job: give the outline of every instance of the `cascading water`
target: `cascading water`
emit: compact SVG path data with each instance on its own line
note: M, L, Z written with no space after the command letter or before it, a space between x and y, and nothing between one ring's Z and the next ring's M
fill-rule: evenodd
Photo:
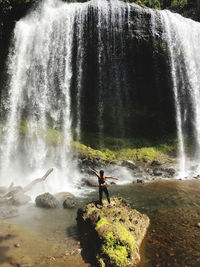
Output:
M103 55L103 46L101 34L101 28L112 30L116 27L122 28L126 6L117 1L110 2L106 1L94 1L82 4L78 3L69 4L58 1L46 0L34 11L16 24L12 49L9 56L9 71L10 79L8 96L4 101L7 112L6 121L1 138L1 178L7 186L13 181L18 184L26 184L50 167L56 166L53 177L46 182L41 190L56 192L65 188L73 192L77 190L73 187L80 176L70 152L70 142L72 138L71 129L71 88L73 72L73 58L74 40L76 39L77 52L76 61L77 76L76 87L76 134L79 139L81 124L81 110L80 106L82 90L84 47L84 27L88 22L90 10L98 15L98 49L99 79L101 79L101 63ZM99 130L103 129L103 124L101 116L103 109L101 91L99 97Z
M163 38L166 42L168 46L172 80L174 93L176 111L177 131L179 143L180 162L179 164L180 176L184 177L189 175L191 166L190 161L186 156L186 150L192 149L193 153L189 156L192 158L192 164L196 163L198 165L200 160L200 84L199 80L200 66L198 54L199 54L200 32L200 24L189 19L184 18L178 14L174 14L168 11L161 11L160 13L162 22L163 34ZM200 170L198 167L197 172Z
M196 146L194 158L200 161L200 100L198 78L200 67L198 56L198 45L200 37L200 24L171 13L167 11L154 11L142 8L134 4L123 3L117 0L95 0L85 3L65 3L53 0L46 0L41 3L38 8L16 24L12 49L9 56L9 71L10 79L8 95L4 100L4 107L7 111L6 122L1 135L1 156L0 160L1 178L7 186L12 181L18 184L26 184L50 167L55 166L55 171L51 178L40 187L40 191L56 192L65 189L76 192L75 184L79 181L80 175L70 150L70 144L73 133L78 141L81 137L81 132L88 123L85 117L83 122L83 113L91 110L85 105L87 97L91 98L90 104L95 99L94 106L97 106L98 112L94 114L96 128L100 135L104 133L105 128L114 128L113 133L123 137L126 123L121 114L130 109L127 104L133 91L133 85L137 86L136 81L130 81L131 71L126 67L129 56L127 53L127 48L138 29L144 31L144 21L146 17L141 14L150 14L151 21L150 25L153 37L160 35L156 22L157 17L161 18L162 37L168 46L171 72L175 103L176 117L180 156L180 170L184 177L187 171L186 142L189 136L193 135L193 142ZM94 91L85 92L88 85L86 73L92 73L94 67L96 78L89 80L90 86L98 88L98 94ZM134 21L134 12L135 8L141 11L140 18ZM105 119L108 115L113 125L105 125ZM114 96L115 102L110 105L108 99L112 100Z
M14 47L10 54L9 64L10 82L10 86L8 98L8 107L7 120L3 132L3 141L1 147L1 175L8 185L13 180L18 183L26 183L33 178L28 176L28 172L33 171L33 177L37 177L37 173L53 165L58 167L55 171L53 180L50 180L46 185L46 190L57 191L62 185L68 188L70 184L70 176L73 176L74 182L79 175L71 158L69 149L71 138L70 103L70 85L72 73L71 61L72 59L72 48L74 23L75 13L78 6L74 5L65 6L58 2L55 5L53 1L45 1L39 9L24 19L20 20L16 25L14 35ZM24 176L27 177L24 181Z

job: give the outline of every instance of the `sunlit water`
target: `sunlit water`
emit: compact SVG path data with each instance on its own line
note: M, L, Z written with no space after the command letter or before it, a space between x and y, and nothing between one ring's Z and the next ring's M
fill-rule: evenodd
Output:
M134 4L124 3L120 1L93 0L86 3L64 3L58 0L45 0L33 11L16 23L14 34L13 43L11 47L8 61L9 87L8 94L5 93L2 106L6 113L6 117L1 128L0 145L1 154L0 159L0 183L7 186L13 181L18 185L26 185L34 179L40 177L49 168L54 167L54 171L44 184L37 185L29 194L34 198L36 194L47 191L54 193L65 189L77 195L84 193L79 188L79 182L82 176L77 167L77 162L72 156L70 142L72 138L71 103L71 87L73 72L73 58L74 40L76 40L76 63L77 77L75 106L73 110L77 119L73 129L79 139L81 132L81 97L82 91L84 47L84 25L89 23L88 17L93 11L97 19L96 24L98 36L97 54L98 58L98 112L97 121L100 138L104 130L104 123L102 117L104 110L102 73L101 64L111 52L110 47L110 41L113 47L118 43L119 52L123 54L123 46L122 33L125 29L131 32L130 25L131 10L137 9L148 13L152 16L151 25L153 36L160 35L160 31L156 28L156 20L160 21L162 32L160 37L166 42L169 54L169 66L171 70L171 75L174 97L179 145L179 176L186 177L189 173L190 162L196 162L198 174L200 154L200 111L199 74L200 66L198 58L198 45L200 38L200 24L167 11L154 11L142 8ZM120 115L120 110L123 105L121 95L126 96L126 87L120 82L118 70L113 75L115 83L116 104L113 108L113 121L118 125L123 137L124 123ZM188 140L193 143L192 160L187 157L187 144ZM132 177L122 170L120 174L124 183L131 181ZM103 32L109 34L104 41ZM137 27L142 27L142 17Z
M72 124L71 120L72 106L72 101L71 97L72 91L73 61L76 60L77 78L76 90L73 109L74 115L77 119L74 129L78 140L80 136L81 118L81 106L80 108L82 90L84 47L84 27L89 21L89 14L92 12L97 15L98 45L99 80L98 113L97 120L99 133L103 132L103 125L102 116L103 108L101 84L101 62L105 52L101 30L113 33L113 42L115 42L115 32L116 27L122 31L126 17L126 10L130 9L129 4L114 0L110 2L105 0L96 0L86 3L65 3L58 0L44 0L33 11L16 23L13 40L10 50L8 61L8 72L9 76L8 87L8 93L4 92L2 107L6 114L5 120L1 128L0 143L0 183L7 186L12 182L18 185L26 185L34 179L42 176L47 169L53 167L54 171L48 179L43 183L34 187L30 194L33 198L38 194L46 191L53 193L66 190L78 195L85 193L77 189L82 175L78 169L76 159L73 158L70 143L72 139ZM117 98L117 106L121 106L120 84L118 83L116 90ZM121 121L119 112L114 109L115 121ZM129 182L131 178L127 171L125 177L122 172L123 180ZM73 52L77 45L77 58L73 59ZM107 44L107 49L111 47Z
M180 173L183 177L189 174L190 161L189 157L187 159L187 154L188 147L192 147L193 151L190 153L190 157L192 157L193 161L199 164L200 154L200 89L199 76L200 68L198 52L198 46L200 42L200 23L194 21L190 19L187 19L178 14L174 14L168 11L161 11L160 13L163 31L163 38L166 42L169 50L169 62L171 70L172 81L176 112L177 132L179 143L179 167Z
M200 230L197 226L197 223L200 222L200 181L156 181L151 183L142 185L134 184L126 186L111 186L108 188L111 196L117 196L124 197L131 205L131 206L139 211L148 215L150 219L150 226L141 248L142 262L140 266L181 266L199 266L200 258ZM23 210L20 216L13 219L11 221L33 232L36 232L49 242L53 244L57 244L61 249L65 248L71 251L76 245L78 238L76 224L76 217L77 209L71 210L60 209L54 210L48 210L36 208L32 206ZM98 199L98 189L83 199L77 199L79 208L89 201Z

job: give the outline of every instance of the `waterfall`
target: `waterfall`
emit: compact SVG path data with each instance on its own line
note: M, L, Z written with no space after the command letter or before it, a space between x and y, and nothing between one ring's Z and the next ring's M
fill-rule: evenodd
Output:
M153 38L160 38L167 44L172 85L174 94L174 102L176 114L177 134L179 142L179 168L181 177L187 175L189 163L186 155L189 150L188 143L193 142L193 161L200 161L200 87L198 75L200 71L198 44L200 40L200 24L167 11L154 11L148 8L144 9L134 4L125 3L117 0L94 0L84 3L65 3L58 0L43 0L38 7L16 23L13 41L8 58L8 72L9 76L8 91L3 100L6 116L1 133L0 177L4 184L8 185L13 181L17 184L26 184L50 167L55 167L54 175L41 186L40 191L58 192L65 189L75 192L81 175L78 170L76 161L73 157L70 144L72 139L81 140L81 134L88 126L99 133L99 142L106 131L117 136L124 137L131 108L129 102L130 98L135 101L137 95L141 95L140 89L134 94L138 81L132 80L133 73L130 67L137 57L131 58L133 52L129 46L139 30L141 35L150 30L145 28L150 26ZM135 110L141 116L142 112L137 110L137 103L133 102ZM88 106L87 98L89 98L92 107ZM87 118L86 113L90 113L91 118ZM160 27L156 24L160 20ZM128 115L121 116L128 111ZM139 81L143 82L140 76ZM105 122L107 116L109 120Z
M184 177L188 175L190 170L190 162L189 157L192 158L192 163L196 162L199 166L200 156L200 82L199 78L200 68L199 54L200 32L200 23L185 18L180 15L172 13L168 11L161 11L160 13L162 22L163 32L163 38L167 44L169 52L169 59L174 95L176 112L177 132L179 143L179 166L180 176ZM191 150L190 146L192 146L192 152L187 159L187 150Z
M109 31L113 34L114 30L122 31L126 10L129 6L118 1L94 0L87 3L65 3L58 0L45 0L34 10L24 18L17 22L14 31L13 45L11 47L8 62L9 76L8 93L4 100L4 107L7 113L1 137L0 177L4 184L8 185L13 181L17 184L26 184L51 167L56 167L51 177L41 186L40 191L58 192L64 188L76 193L76 183L80 178L80 174L77 168L76 162L73 158L70 147L70 143L72 139L72 111L76 121L74 127L76 138L80 140L82 110L81 103L83 96L83 83L85 51L86 33L91 13L97 15L98 43L97 49L98 53L97 59L99 68L98 75L99 90L98 101L98 131L103 133L103 119L104 107L103 103L104 89L102 84L102 69L105 58L104 48L109 54L110 45L109 40L110 36ZM108 34L106 47L103 41L102 36L105 30ZM121 101L119 94L118 98L120 106ZM75 100L71 98L73 93L75 96ZM119 93L120 88L117 88L117 95ZM75 69L76 78L73 77ZM75 89L71 86L75 83ZM112 113L116 113L116 107ZM76 51L74 59L74 49Z
M14 44L9 56L9 70L10 78L7 108L7 118L3 132L1 150L1 176L7 185L12 181L21 184L26 184L34 177L36 178L40 173L50 167L55 166L54 177L45 184L46 190L54 192L61 190L63 186L74 190L71 180L74 182L79 178L79 174L74 163L70 152L71 132L71 120L70 116L71 108L70 91L72 72L72 48L74 29L74 20L79 4L65 5L58 1L44 1L38 9L17 23L15 28L13 44ZM32 177L28 174L32 171Z

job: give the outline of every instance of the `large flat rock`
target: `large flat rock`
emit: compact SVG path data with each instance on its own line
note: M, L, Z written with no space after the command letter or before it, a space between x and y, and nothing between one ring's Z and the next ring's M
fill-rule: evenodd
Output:
M135 266L140 262L139 248L148 228L150 220L147 215L142 214L136 210L132 209L126 201L120 198L111 198L111 205L107 205L105 200L103 206L100 206L94 202L90 203L82 208L78 210L77 221L81 239L81 245L83 248L83 256L93 264L96 266L105 266L116 267Z

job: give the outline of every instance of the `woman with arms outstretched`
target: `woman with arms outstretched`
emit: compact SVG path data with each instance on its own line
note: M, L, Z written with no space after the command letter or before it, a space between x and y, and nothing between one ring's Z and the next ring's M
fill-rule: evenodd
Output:
M108 190L106 184L106 179L110 178L111 179L117 180L120 178L109 176L104 176L104 171L102 170L100 170L99 175L97 171L89 167L87 168L92 172L98 177L99 187L99 201L100 205L103 205L102 201L102 197L103 191L106 195L107 199L110 205L110 200Z

